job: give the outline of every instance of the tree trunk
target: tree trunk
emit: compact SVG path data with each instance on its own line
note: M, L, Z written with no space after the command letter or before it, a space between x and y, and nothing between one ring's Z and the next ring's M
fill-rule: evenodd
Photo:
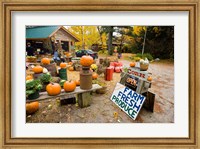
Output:
M111 56L112 55L112 51L111 53L112 47L112 41L113 31L113 27L112 25L110 31L109 29L109 33L108 46L108 52Z

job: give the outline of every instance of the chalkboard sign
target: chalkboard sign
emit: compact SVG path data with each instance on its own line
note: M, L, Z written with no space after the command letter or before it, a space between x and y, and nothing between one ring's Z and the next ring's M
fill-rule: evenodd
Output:
M145 100L145 96L139 94L133 90L128 87L123 85L119 83L117 83L115 88L112 94L111 99L116 105L120 108L134 120L135 120Z
M139 82L139 78L138 78L134 76L129 75L126 79L125 82L125 86L126 86L135 91L137 90L137 87Z

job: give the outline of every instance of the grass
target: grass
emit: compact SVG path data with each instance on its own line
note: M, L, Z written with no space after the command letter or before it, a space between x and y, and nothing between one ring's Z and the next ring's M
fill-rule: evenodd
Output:
M122 53L122 59L130 61L132 61L133 56L137 55L136 54L128 53ZM117 57L117 53L113 53L113 55L111 56L108 54L98 54L100 58L101 57L109 57L116 58Z
M123 52L122 57L124 60L132 61L134 56L137 54L128 53L124 53Z

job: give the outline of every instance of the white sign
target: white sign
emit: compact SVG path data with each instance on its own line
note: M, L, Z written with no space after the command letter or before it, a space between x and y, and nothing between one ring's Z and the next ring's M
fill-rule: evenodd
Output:
M127 87L119 83L117 83L115 88L111 97L111 100L127 114L134 120L135 120L145 100L145 96L139 94Z
M133 68L129 68L128 71L129 74L140 77L140 78L147 79L148 75L148 72L146 71L141 71L138 69L137 68L137 67Z

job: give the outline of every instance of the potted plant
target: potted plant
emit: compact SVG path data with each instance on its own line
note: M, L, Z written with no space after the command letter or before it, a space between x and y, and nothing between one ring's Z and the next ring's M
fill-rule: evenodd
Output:
M80 61L75 61L73 64L74 67L76 71L80 71L81 68Z
M92 72L96 72L98 68L99 67L95 64L93 64L89 67L94 71Z
M40 80L36 79L37 80L31 79L33 80L27 80L26 83L26 95L27 99L32 100L30 99L35 99L39 97L39 92L42 88L42 84L41 84Z
M43 86L42 91L46 91L46 87L50 82L52 79L52 77L50 73L49 72L47 73L43 73L39 78L39 79Z
M100 89L98 89L97 88L96 93L101 94L105 94L107 90L107 86L105 82L101 81L97 83L103 88Z

